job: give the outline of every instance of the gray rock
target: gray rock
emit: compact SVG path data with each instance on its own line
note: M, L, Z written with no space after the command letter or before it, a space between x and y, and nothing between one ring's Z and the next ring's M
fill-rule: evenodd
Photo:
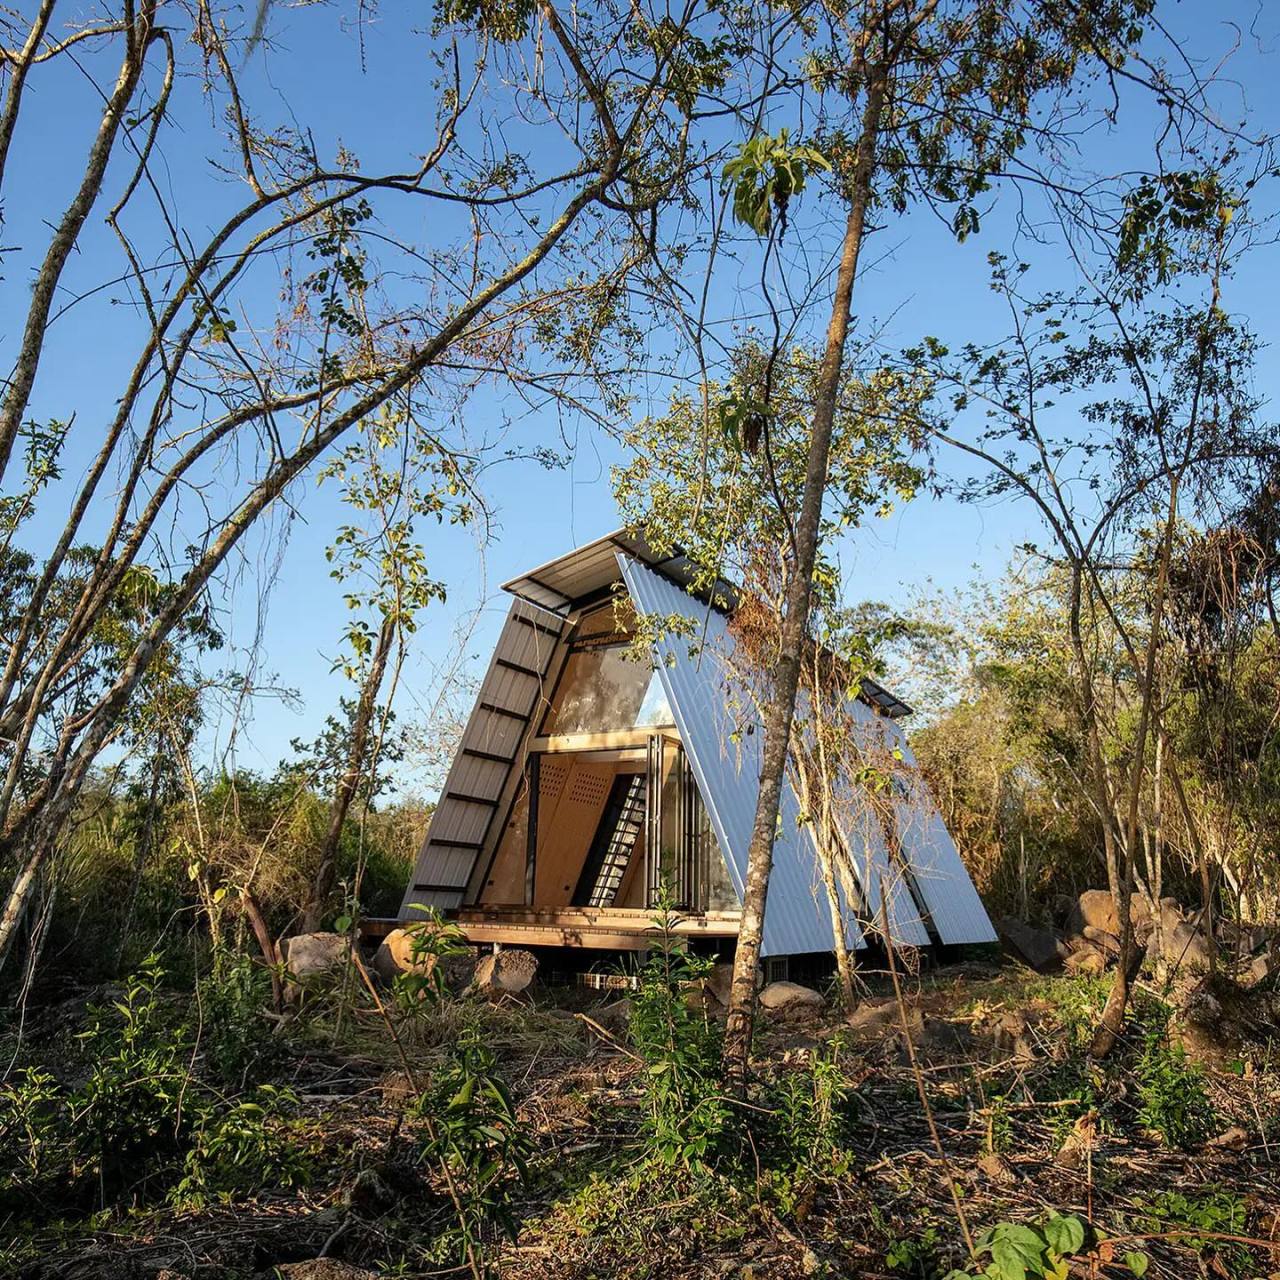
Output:
M1000 920L997 926L998 932L1007 949L1032 968L1044 973L1060 967L1069 953L1068 949L1051 931L1033 926L1016 918L1007 916Z
M1106 953L1112 956L1118 956L1120 952L1120 943L1118 937L1106 931L1091 925L1085 925L1082 931L1082 936Z
M1082 892L1076 900L1069 915L1067 927L1069 933L1082 934L1087 925L1115 936L1119 935L1119 920L1113 899L1109 891L1101 889L1090 889Z
M537 958L529 951L513 948L482 956L476 964L471 988L492 998L498 998L505 994L515 994L523 991L529 986L536 974L538 966Z
M897 1029L899 1021L895 1001L876 1001L864 1000L847 1016L846 1021L850 1029L858 1033L877 1035L889 1033Z
M734 967L732 963L717 963L710 971L705 980L705 989L720 1005L727 1007L730 1001L730 994Z
M768 983L759 993L759 1002L762 1007L777 1012L806 1009L824 1008L825 1002L821 994L812 988L785 981Z
M1210 950L1208 942L1203 933L1190 923L1185 922L1163 935L1163 949L1164 959L1170 968L1202 973L1210 968Z
M282 945L283 959L286 971L297 981L303 982L339 967L344 963L349 953L349 942L345 936L327 932L318 932L298 935L285 939Z

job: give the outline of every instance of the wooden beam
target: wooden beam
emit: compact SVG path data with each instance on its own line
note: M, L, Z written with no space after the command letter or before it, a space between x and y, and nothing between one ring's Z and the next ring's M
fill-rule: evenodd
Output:
M593 750L609 750L625 748L644 748L655 731L652 727L604 732L539 736L531 738L528 747L529 751L549 754Z

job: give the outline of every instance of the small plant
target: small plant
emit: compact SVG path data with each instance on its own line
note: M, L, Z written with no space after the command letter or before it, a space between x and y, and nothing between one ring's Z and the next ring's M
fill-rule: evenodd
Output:
M460 1038L452 1061L416 1103L411 1113L426 1121L426 1134L419 1149L422 1159L440 1164L447 1170L456 1200L461 1252L468 1260L482 1256L486 1230L494 1226L514 1238L515 1224L510 1211L511 1183L527 1181L532 1144L519 1123L512 1095L496 1070L496 1059L473 1028Z
M691 955L674 931L677 917L667 895L663 895L655 922L659 937L639 975L639 987L633 996L629 1031L632 1042L645 1064L645 1130L649 1151L660 1163L697 1171L709 1167L722 1150L730 1124L730 1113L720 1085L720 1030L701 1009L691 1008L688 993L708 975L714 962Z
M190 1080L189 1045L181 1029L166 1021L158 993L164 975L154 955L128 980L123 999L115 1004L116 1024L106 1008L91 1008L94 1024L81 1038L92 1042L96 1051L88 1080L72 1096L68 1120L77 1154L77 1172L95 1177L100 1184L135 1171L138 1164L155 1164L178 1150L192 1126L195 1107L183 1107L181 1097Z
M885 1252L885 1262L889 1269L916 1280L929 1280L937 1274L937 1249L939 1239L937 1229L931 1226L918 1235L909 1237L892 1237Z
M813 1053L806 1070L787 1071L767 1083L761 1094L762 1112L753 1112L753 1128L758 1131L758 1149L772 1188L784 1211L805 1218L820 1185L847 1174L853 1162L849 1148L851 1087L839 1065L838 1049L834 1046L826 1053Z
M279 1048L270 1024L261 1014L270 1004L271 980L269 971L240 951L215 957L213 972L201 986L204 1017L201 1042L206 1062L213 1074L224 1083L242 1089L249 1083L260 1080L269 1070Z
M1170 1044L1166 1027L1157 1027L1146 1032L1134 1068L1138 1101L1137 1117L1142 1126L1159 1133L1169 1145L1185 1149L1195 1146L1211 1135L1214 1125L1214 1110L1206 1088L1202 1070L1187 1058L1181 1045Z
M225 1108L207 1108L197 1126L184 1161L184 1176L168 1195L171 1202L184 1207L199 1207L213 1199L228 1199L236 1192L250 1191L263 1186L293 1188L308 1185L312 1172L312 1146L303 1127L288 1118L300 1101L291 1090L264 1085L251 1097Z
M980 1274L988 1280L1066 1280L1072 1272L1072 1263L1086 1254L1087 1226L1079 1217L1052 1212L1035 1224L998 1223L981 1234L975 1243L975 1253L978 1259L985 1257L991 1259ZM1132 1275L1140 1277L1146 1273L1148 1262L1146 1254L1131 1252L1122 1259ZM978 1280L972 1271L952 1270L945 1280Z
M422 922L411 927L411 969L397 975L393 984L395 1003L405 1013L417 1013L426 1005L438 1003L447 993L442 963L445 959L468 955L466 936L457 925L445 920L437 909L410 904L427 915Z
M1255 1274L1254 1259L1250 1249L1238 1243L1214 1239L1213 1236L1246 1234L1247 1214L1244 1200L1234 1192L1210 1185L1197 1195L1168 1190L1136 1202L1138 1228L1142 1233L1163 1234L1173 1231L1187 1231L1175 1242L1212 1261L1211 1270L1219 1275L1239 1280Z
M43 1177L63 1160L66 1135L61 1120L62 1097L56 1078L47 1072L27 1068L14 1082L0 1087L0 1148L9 1155L0 1165L0 1204L34 1191Z

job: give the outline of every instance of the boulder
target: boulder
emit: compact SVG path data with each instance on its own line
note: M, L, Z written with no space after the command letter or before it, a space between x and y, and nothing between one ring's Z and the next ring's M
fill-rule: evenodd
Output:
M1269 954L1263 954L1252 957L1240 972L1240 982L1247 987L1255 987L1266 981L1274 971L1276 967L1273 956Z
M787 1012L805 1009L817 1009L825 1006L824 998L819 992L811 988L787 981L780 981L767 984L761 990L758 998L761 1006L775 1012Z
M1104 952L1112 956L1118 956L1120 952L1120 943L1118 937L1099 928L1086 924L1081 932L1085 940L1093 944Z
M877 1036L891 1032L897 1028L899 1021L895 1002L891 1000L879 1001L863 1000L853 1011L848 1014L846 1020L847 1024L854 1032Z
M1091 943L1085 943L1070 953L1065 963L1067 971L1078 976L1095 976L1103 973L1107 964L1106 954Z
M389 983L402 973L413 972L424 975L431 974L439 958L433 953L420 953L415 956L415 940L425 926L419 925L406 928L396 928L386 935L375 952L372 963L373 970L383 981Z
M734 964L721 962L715 965L708 974L704 982L704 988L720 1005L725 1007L729 1006Z
M397 1201L396 1193L376 1169L368 1168L361 1170L344 1194L344 1203L349 1210L361 1217L374 1218L390 1210Z
M1006 916L998 922L997 929L1001 939L1007 949L1032 968L1043 973L1061 966L1069 953L1067 948L1051 931L1035 927L1014 917Z
M349 953L349 941L344 935L326 932L319 932L298 935L285 939L282 945L282 956L285 968L289 975L300 983L330 971L344 963Z
M1004 1014L995 1028L995 1039L1001 1050L1021 1061L1031 1061L1037 1057L1036 1041L1026 1015L1017 1011L1009 1011Z
M523 991L529 986L537 972L538 964L537 958L527 950L512 948L482 956L476 964L471 984L472 989L494 999L506 994L515 994Z
M1114 936L1119 935L1119 921L1114 902L1109 891L1101 889L1088 889L1079 894L1070 911L1067 923L1068 933L1083 935L1085 927L1092 927Z
M276 1270L283 1280L377 1280L376 1273L332 1258L319 1258L311 1260L289 1263L277 1264Z
M1207 939L1200 929L1188 921L1182 920L1172 927L1163 929L1161 941L1164 961L1170 969L1193 972L1206 972L1210 966L1210 947Z

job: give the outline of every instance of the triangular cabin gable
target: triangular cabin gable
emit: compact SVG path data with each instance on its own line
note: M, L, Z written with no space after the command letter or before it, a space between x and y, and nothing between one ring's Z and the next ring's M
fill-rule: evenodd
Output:
M400 918L414 919L416 903L455 915L472 941L643 948L660 883L671 887L681 911L681 932L717 941L735 937L759 778L762 735L744 711L723 659L734 648L725 614L689 595L684 557L656 557L642 541L615 533L505 584L515 596L404 897ZM901 854L892 854L875 834L847 832L860 899L842 912L849 946L865 946L859 924L878 930L882 892L895 942L908 945L989 941L995 934L935 809L923 791L900 798ZM765 956L830 951L832 922L811 830L800 824L800 803L786 785L762 947ZM703 643L694 655L687 640L662 638L652 663L637 662L614 601L620 591L638 614L680 615L694 622ZM860 705L858 712L882 722L888 741L905 749L905 739L892 717L910 709L882 689L867 686L877 709Z

